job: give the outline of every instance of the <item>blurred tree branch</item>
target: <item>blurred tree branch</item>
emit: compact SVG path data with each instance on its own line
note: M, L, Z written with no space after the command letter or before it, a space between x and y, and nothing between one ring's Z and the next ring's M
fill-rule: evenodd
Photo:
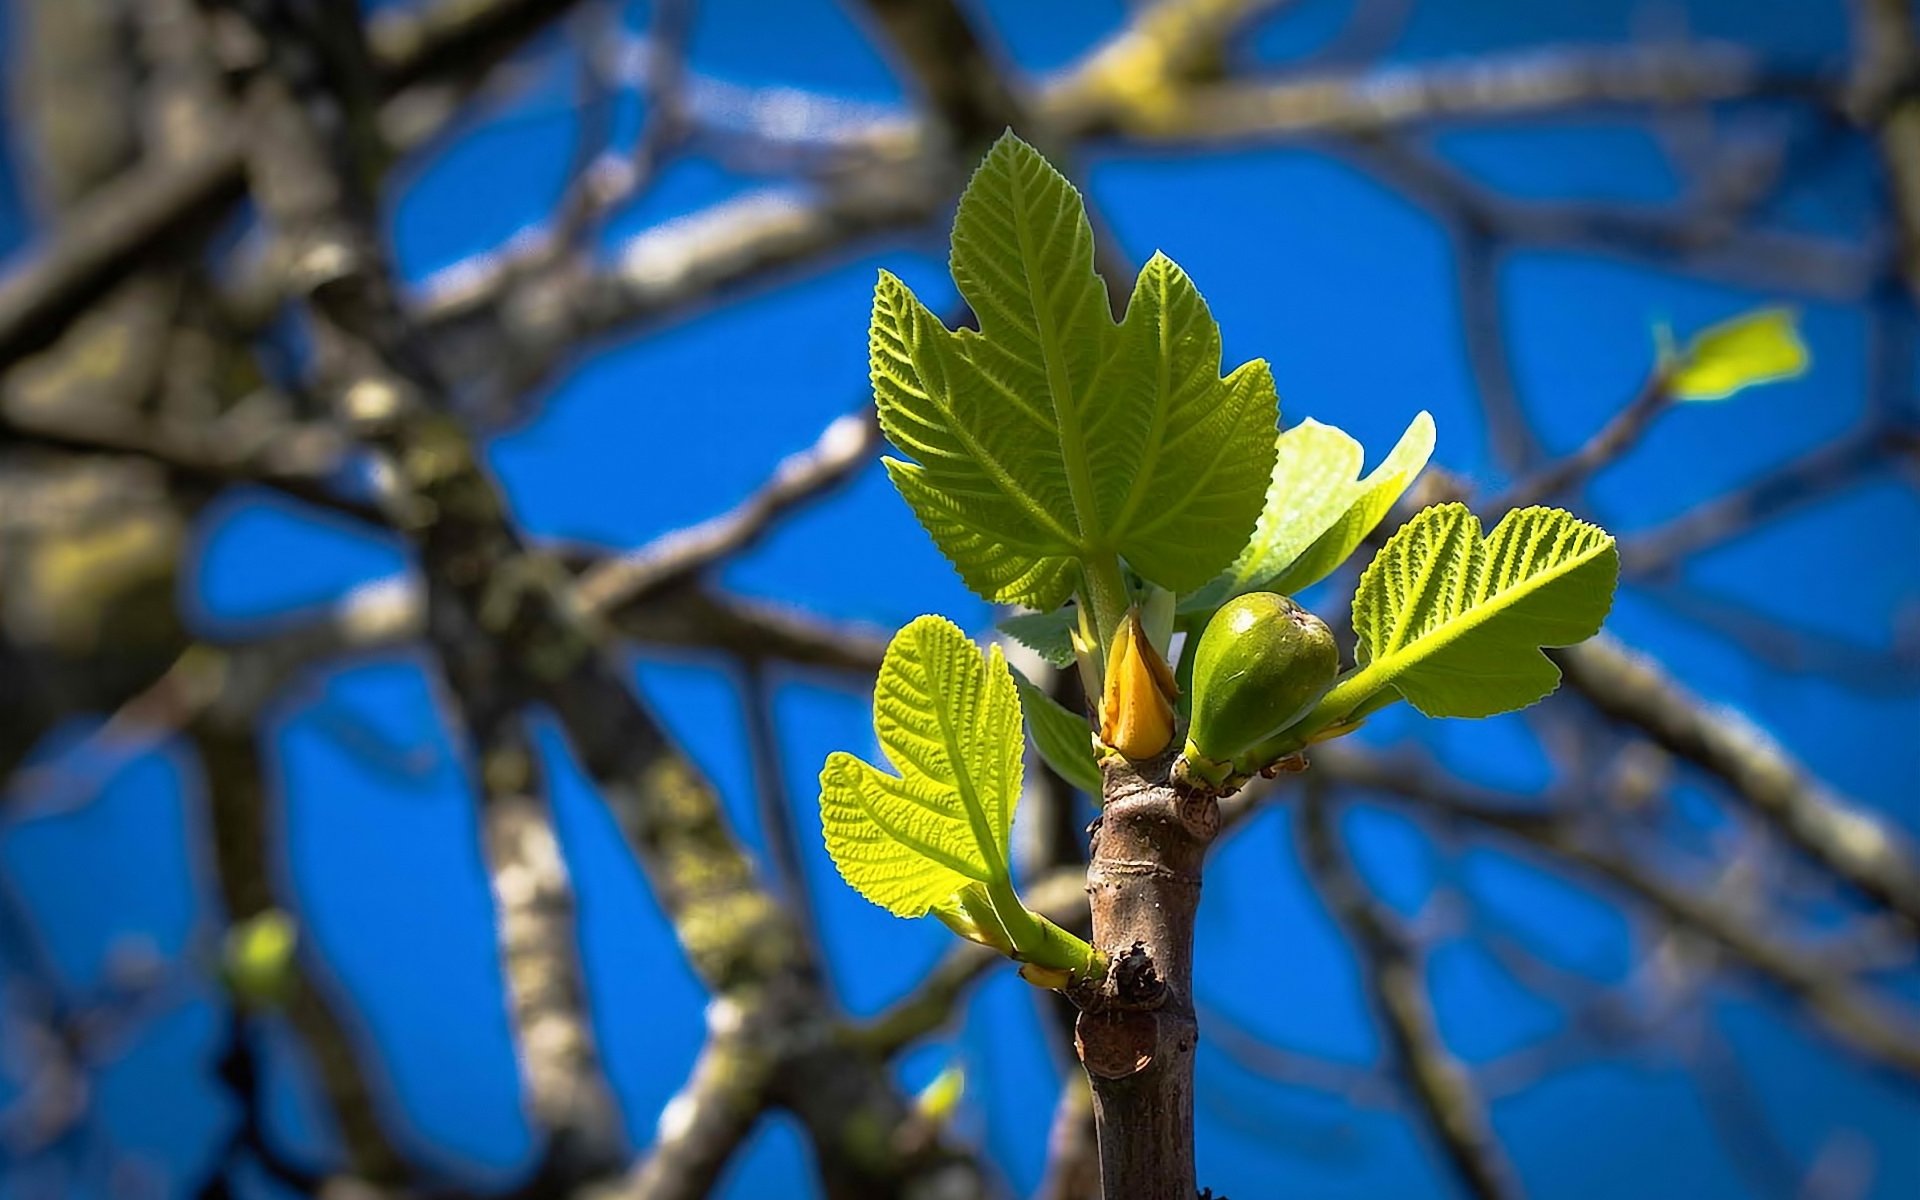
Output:
M776 891L730 829L716 794L634 692L623 654L632 643L697 648L742 665L769 829L790 818L765 670L782 663L858 689L878 666L886 634L717 588L719 571L868 466L881 440L867 405L837 420L730 510L624 553L528 545L479 455L479 438L540 402L545 384L601 341L633 335L891 241L931 239L983 143L1011 124L1058 156L1300 144L1349 158L1441 220L1453 236L1466 347L1514 504L1567 494L1631 455L1667 405L1652 384L1573 454L1547 462L1531 407L1517 393L1503 330L1502 256L1539 247L1605 254L1795 296L1885 304L1891 278L1920 296L1920 128L1912 16L1898 0L1855 0L1855 57L1845 81L1780 70L1749 49L1718 42L1571 47L1400 65L1355 61L1347 48L1297 66L1248 70L1235 50L1279 0L1162 0L1055 75L1027 79L1008 64L977 7L946 0L863 0L869 27L915 99L910 110L875 111L819 95L769 96L699 76L685 60L695 6L662 4L646 36L583 54L590 107L629 87L645 101L648 122L624 155L587 113L568 186L546 227L403 289L377 219L396 160L450 128L576 5L570 0L431 0L363 14L344 0L33 0L28 49L45 228L0 286L0 755L11 821L86 800L120 763L183 736L201 761L215 869L229 921L280 907L274 770L258 746L265 714L313 667L424 643L472 782L527 1113L542 1145L514 1197L704 1196L766 1112L787 1109L807 1135L829 1200L998 1194L979 1152L917 1113L893 1080L897 1055L953 1021L997 957L960 945L909 995L865 1023L844 1019L802 913L795 848L780 849ZM1741 717L1710 707L1652 662L1605 640L1557 655L1577 703L1553 706L1570 763L1635 753L1677 757L1758 818L1757 825L1876 909L1830 945L1781 931L1785 884L1675 883L1665 851L1587 776L1565 779L1554 808L1472 787L1421 761L1343 745L1319 752L1300 818L1306 865L1355 946L1395 1059L1448 1159L1477 1196L1521 1192L1479 1097L1630 1036L1601 996L1566 1040L1468 1074L1440 1035L1421 976L1422 934L1381 909L1339 842L1331 810L1357 796L1391 798L1461 837L1491 836L1587 880L1732 972L1761 980L1868 1062L1920 1077L1920 1031L1864 965L1910 956L1920 935L1920 857L1891 822L1841 794ZM1480 184L1426 148L1430 130L1603 111L1660 116L1758 100L1789 106L1879 148L1894 236L1855 243L1779 229L1764 217L1790 171L1712 155L1679 203L1651 208L1514 201ZM631 1157L595 1047L566 858L526 721L551 711L641 866L709 995L707 1044L649 1147ZM238 645L196 641L174 608L183 548L209 502L239 482L376 524L414 552L410 573ZM220 1195L241 1156L300 1193L351 1187L445 1200L464 1190L424 1178L392 1136L381 1066L311 946L286 1014L311 1053L345 1139L344 1175L305 1172L269 1146L251 1029L236 1017L214 1063L243 1113L202 1194ZM1914 482L1910 387L1892 382L1867 425L1622 543L1630 579L1673 578L1700 552L1882 472ZM602 247L601 227L694 146L790 177ZM1045 825L1029 897L1063 926L1085 929L1087 914L1071 793L1041 776L1024 811ZM1046 1196L1085 1196L1091 1151L1083 1088L1059 1096ZM1373 1103L1380 1080L1358 1081L1228 1031L1235 1057ZM112 714L59 758L12 770L60 718ZM314 330L312 362L292 364L271 327L290 310ZM1280 790L1264 781L1224 806L1224 826L1241 826ZM1100 267L1121 303L1129 273L1117 241L1101 231Z
M1372 896L1338 839L1327 800L1310 781L1299 809L1300 847L1311 879L1356 950L1373 1009L1387 1032L1392 1058L1465 1190L1484 1200L1518 1197L1522 1192L1485 1109L1466 1072L1441 1040L1427 992L1425 957L1418 944Z

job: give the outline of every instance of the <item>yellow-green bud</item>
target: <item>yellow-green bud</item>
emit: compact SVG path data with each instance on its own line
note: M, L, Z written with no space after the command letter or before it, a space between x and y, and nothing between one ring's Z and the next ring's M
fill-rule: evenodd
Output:
M266 1009L283 1004L293 993L295 969L294 960L299 934L292 916L278 909L268 909L228 929L224 940L222 972L231 995L243 1006Z
M1100 710L1100 740L1131 760L1146 760L1163 752L1172 741L1175 721L1174 704L1180 690L1164 659L1144 632L1137 609L1127 614L1113 640L1106 665L1105 689Z
M1331 686L1339 670L1339 655L1332 633L1322 620L1283 595L1255 591L1235 598L1217 610L1195 648L1192 718L1183 754L1183 776L1218 785L1232 772L1231 763L1247 750L1279 733L1311 708Z

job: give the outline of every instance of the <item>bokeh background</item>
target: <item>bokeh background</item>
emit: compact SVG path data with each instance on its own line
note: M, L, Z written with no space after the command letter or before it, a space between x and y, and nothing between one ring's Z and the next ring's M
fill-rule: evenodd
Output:
M1899 234L1875 140L1811 93L1843 86L1862 53L1860 16L1835 0L1298 0L1256 17L1230 39L1226 70L1264 80L1316 72L1385 94L1439 68L1538 63L1589 50L1748 53L1781 87L1712 104L1548 106L1545 112L1225 141L1088 136L1061 154L1128 263L1164 249L1194 276L1222 325L1228 361L1270 360L1287 421L1334 422L1380 455L1420 409L1435 415L1444 478L1479 499L1580 446L1641 390L1663 322L1682 335L1763 304L1796 305L1814 364L1803 378L1669 411L1569 501L1622 537L1630 568L1607 628L1734 720L1754 722L1831 788L1897 829L1920 834L1920 543L1911 293L1891 266ZM1474 1077L1525 1190L1549 1197L1912 1197L1920 1193L1920 1082L1843 1046L1723 950L1543 856L1348 788L1339 821L1365 883L1416 935L1439 1033ZM223 925L195 754L177 735L103 754L94 736L109 712L72 711L39 741L0 814L7 1022L0 1048L0 1197L197 1195L225 1151L240 1108L215 1071L232 1011L212 969ZM523 1109L469 759L431 654L411 643L310 666L277 692L259 725L283 839L280 899L353 1015L394 1136L427 1177L470 1192L510 1190L541 1148ZM529 541L574 556L631 549L730 509L866 397L865 314L876 269L894 270L937 310L953 309L942 214L867 234L586 339L533 391L463 415ZM1219 848L1209 868L1199 930L1201 1182L1231 1197L1465 1195L1394 1076L1354 950L1307 875L1284 792ZM806 201L843 130L906 117L923 103L915 78L862 7L823 0L700 0L684 36L683 82L712 135L668 148L645 187L589 231L599 260L637 262L711 213ZM378 216L406 302L424 310L480 263L533 245L596 139L616 158L646 129L650 4L587 0L526 41L448 127L391 167ZM740 839L777 881L766 796L787 809L832 990L851 1018L870 1018L913 990L953 940L937 923L894 921L840 883L819 842L815 774L830 749L872 750L863 677L633 644L623 650L634 685L718 790ZM1871 932L1882 952L1860 976L1886 1004L1920 1006L1913 934L1768 842L1714 780L1628 738L1567 732L1598 717L1554 712L1443 725L1390 711L1360 737L1370 747L1420 746L1455 777L1522 796L1546 795L1570 772L1633 793L1632 828L1663 839L1662 869L1817 950ZM534 730L578 906L579 952L600 1054L631 1147L643 1152L703 1043L707 997L642 874L549 715ZM228 645L298 627L363 589L419 571L404 538L243 482L198 515L177 574L177 599L196 640ZM872 462L713 569L716 587L881 631L936 611L987 638L996 613L964 589ZM967 1086L951 1127L1013 1195L1039 1189L1067 1060L1038 993L999 970L894 1068L909 1092L958 1064ZM983 0L959 6L1016 81L1069 70L1138 13L1100 0ZM63 227L36 178L29 14L8 0L0 246L29 263ZM297 1037L270 1019L257 1029L268 1137L296 1162L335 1162L340 1136ZM730 1198L820 1196L804 1131L777 1111L759 1121L718 1188ZM1909 441L1812 472L1807 457L1896 426ZM61 1054L75 1099L42 1126L29 1119ZM296 376L310 354L289 316L263 334ZM752 731L761 699L771 706L778 753L756 757ZM1749 505L1715 526L1684 523L1728 496ZM288 1195L261 1172L240 1172L237 1195ZM1351 579L1338 577L1306 599L1337 612ZM215 254L248 244L243 212L219 232Z

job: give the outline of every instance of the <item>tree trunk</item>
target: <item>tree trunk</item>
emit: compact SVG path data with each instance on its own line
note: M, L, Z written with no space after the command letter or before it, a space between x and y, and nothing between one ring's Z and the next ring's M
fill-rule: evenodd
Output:
M1076 998L1082 1009L1077 1026L1077 1045L1092 1086L1103 1200L1194 1200L1197 1192L1193 1147L1193 1066L1198 1032L1190 988L1193 933L1204 855L1219 826L1218 804L1210 797L1179 794L1167 781L1172 754L1147 762L1107 766L1104 807L1093 837L1089 881L1094 945L1108 954L1114 964L1103 987Z

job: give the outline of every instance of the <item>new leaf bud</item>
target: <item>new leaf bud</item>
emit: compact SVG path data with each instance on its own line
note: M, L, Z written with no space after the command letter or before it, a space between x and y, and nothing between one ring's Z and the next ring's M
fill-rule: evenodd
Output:
M1174 725L1173 702L1180 693L1169 666L1143 630L1137 612L1129 612L1115 635L1108 656L1101 712L1101 741L1132 760L1150 759L1162 752L1172 740Z

